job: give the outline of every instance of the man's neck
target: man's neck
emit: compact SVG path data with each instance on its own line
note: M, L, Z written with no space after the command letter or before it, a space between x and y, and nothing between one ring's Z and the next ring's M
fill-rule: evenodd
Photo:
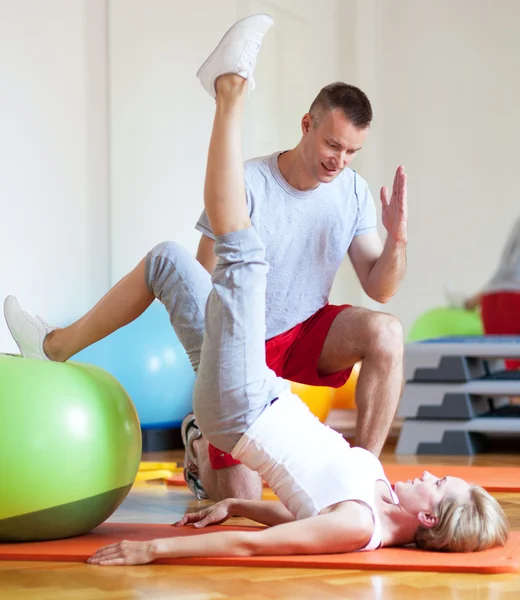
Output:
M278 158L278 167L282 175L289 185L295 189L301 191L309 191L319 187L319 182L310 175L304 168L304 164L301 155L299 146L296 147L279 155Z

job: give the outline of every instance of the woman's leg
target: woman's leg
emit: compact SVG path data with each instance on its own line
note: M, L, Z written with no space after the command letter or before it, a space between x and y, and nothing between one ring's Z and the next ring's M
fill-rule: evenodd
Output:
M145 258L132 271L121 280L85 315L67 327L59 328L52 328L40 318L33 317L22 309L17 299L12 296L6 298L4 304L4 314L11 333L24 357L64 362L82 350L132 321L145 311L154 299L154 295L147 286L145 280Z
M243 183L243 167L241 149L241 133L243 102L247 89L245 82L235 75L225 75L217 80L217 105L209 152L205 189L205 205L210 224L216 233L215 246L217 262L212 275L213 287L206 306L204 339L201 352L201 361L194 391L194 410L199 427L208 441L223 451L230 451L241 436L267 406L288 384L267 368L265 360L265 293L268 265L265 259L265 249L249 220Z
M43 349L48 358L55 361L64 362L85 348L93 344L136 319L148 308L154 299L154 295L147 287L145 281L145 258L135 268L106 293L93 308L82 317L67 327L56 329L48 334L44 340Z
M215 236L215 252L218 258L212 277L213 288L206 307L204 340L202 345L201 360L194 395L194 410L201 431L212 444L224 451L230 451L244 432L269 404L288 384L267 368L265 361L265 290L268 265L265 260L265 249L255 230L251 226L246 203L241 142L243 107L247 86L246 79L236 74L226 74L216 78L216 109L208 157L205 186L205 202L206 212Z
M165 242L154 247L147 255L145 273L146 284L153 294L165 307L169 315L170 321L180 342L187 353L194 371L198 372L202 344L204 332L204 311L211 288L211 278L205 268L182 246L174 242Z
M220 76L216 82L216 109L208 154L204 192L205 209L214 234L218 236L246 228L251 225L246 200L242 148L242 125L244 101L247 90L247 80L235 74Z
M187 352L194 370L198 368L204 325L204 309L211 286L210 276L197 260L181 246L173 242L164 242L153 248L128 275L121 280L85 315L69 326L46 333L46 326L23 311L14 297L6 298L5 313L9 328L23 355L28 357L65 361L90 345L100 340L139 317L157 297L165 307L178 337Z

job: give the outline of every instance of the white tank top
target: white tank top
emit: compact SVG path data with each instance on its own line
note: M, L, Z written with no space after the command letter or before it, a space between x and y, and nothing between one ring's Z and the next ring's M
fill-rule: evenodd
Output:
M381 480L386 483L393 500L397 505L398 499L385 475L381 464L375 455L364 449L350 446L339 433L320 422L297 396L288 391L266 409L240 439L231 454L248 467L258 472L297 520L317 515L321 510L339 502L349 500L360 500L371 508L374 520L374 531L370 541L362 550L373 550L380 546L382 537L381 523L376 504L376 481Z

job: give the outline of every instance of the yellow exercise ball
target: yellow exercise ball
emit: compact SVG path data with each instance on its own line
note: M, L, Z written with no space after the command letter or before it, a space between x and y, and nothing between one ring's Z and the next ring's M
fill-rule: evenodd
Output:
M333 395L332 408L337 409L356 409L355 398L355 392L361 364L360 361L353 366L351 374L349 378L345 384L339 388L336 388Z
M310 410L321 422L325 421L331 409L334 394L334 390L332 388L324 386L313 386L294 382L290 382L292 392L300 397L301 400L307 405Z

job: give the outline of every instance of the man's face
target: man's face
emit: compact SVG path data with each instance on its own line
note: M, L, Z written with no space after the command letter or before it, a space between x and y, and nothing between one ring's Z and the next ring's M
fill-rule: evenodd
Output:
M309 174L317 183L331 183L350 163L362 146L368 132L368 128L361 129L356 127L348 120L340 109L334 109L321 116L317 126L315 126L311 115L307 114L303 117L302 124L305 167Z

